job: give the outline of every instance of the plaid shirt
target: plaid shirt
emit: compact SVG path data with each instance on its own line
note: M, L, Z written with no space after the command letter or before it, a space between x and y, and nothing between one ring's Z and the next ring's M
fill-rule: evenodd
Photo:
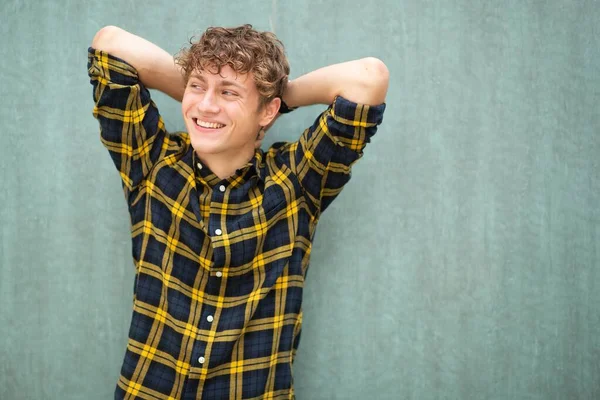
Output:
M130 214L133 255L136 270L132 319L126 352L114 398L139 399L293 399L292 362L299 342L302 320L301 301L312 241L320 214L340 192L350 177L350 169L381 122L385 105L375 106L358 105L340 97L305 130L297 142L275 144L267 151L258 150L250 161L229 178L221 180L196 158L187 133L168 134L148 90L140 83L136 70L126 62L101 51L90 48L88 52L88 71L95 101L94 114L100 123L101 138L120 174Z

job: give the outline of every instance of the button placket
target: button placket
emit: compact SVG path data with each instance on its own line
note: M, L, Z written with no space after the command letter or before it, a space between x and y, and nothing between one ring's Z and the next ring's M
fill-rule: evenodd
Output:
M222 201L222 196L218 193L216 192L217 191L213 192L213 197L215 200L219 200ZM215 236L219 236L223 234L223 233L222 229L218 228L217 227L214 231ZM220 185L219 190L221 193L225 191L225 187L224 185Z
M220 214L221 207L215 205L224 202L225 197L224 193L226 192L227 188L226 184L219 184L212 187L211 202L211 206L208 231L213 238L213 245L214 251L213 258L214 262L212 268L211 276L221 278L224 274L220 271L215 271L215 269L222 268L224 259L223 257L225 249L215 245L214 241L219 240L216 238L225 234L226 227L221 225L224 225L222 214Z
M197 360L200 365L203 365L207 360L205 356L203 355L201 356L199 356ZM210 325L214 321L214 317L213 314L210 314L206 316L206 320ZM208 347L206 347L202 350L205 352L207 351Z
M195 349L193 351L195 355L195 359L198 363L200 365L206 362L205 354L207 354L209 346L209 344L210 343L199 340L194 344Z

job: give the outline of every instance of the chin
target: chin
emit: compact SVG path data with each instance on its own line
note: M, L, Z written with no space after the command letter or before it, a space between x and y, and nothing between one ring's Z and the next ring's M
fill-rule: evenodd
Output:
M201 140L195 140L191 139L191 145L194 150L197 154L210 154L210 155L222 153L226 150L223 146L212 143L207 143Z

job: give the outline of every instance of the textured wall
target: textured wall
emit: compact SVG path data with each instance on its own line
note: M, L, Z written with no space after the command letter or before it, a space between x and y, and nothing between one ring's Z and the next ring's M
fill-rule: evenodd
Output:
M359 1L144 1L105 0L101 2L4 0L0 4L0 120L2 124L0 205L0 399L110 399L124 353L131 308L133 277L127 212L117 173L99 140L97 123L92 117L92 95L86 72L86 49L97 29L112 23L152 40L173 53L209 25L229 26L249 22L258 28L275 30L287 46L294 77L326 64L371 55L384 59L392 72L384 124L354 171L350 184L323 217L316 239L305 295L305 325L295 368L298 399L600 399L600 87L600 1L583 1L380 1L371 6ZM313 106L279 120L268 141L293 140L321 109ZM183 129L178 103L157 94L155 98L170 130Z

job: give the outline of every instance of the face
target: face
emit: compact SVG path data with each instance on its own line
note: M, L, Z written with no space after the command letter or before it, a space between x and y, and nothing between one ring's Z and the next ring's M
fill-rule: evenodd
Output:
M192 146L199 156L225 158L232 160L237 160L242 156L244 162L248 161L254 153L256 138L261 127L268 125L277 113L278 105L275 100L260 108L259 94L251 74L238 74L230 66L224 66L218 74L214 74L209 71L195 72L191 74L186 87L182 101L182 113L189 133Z

